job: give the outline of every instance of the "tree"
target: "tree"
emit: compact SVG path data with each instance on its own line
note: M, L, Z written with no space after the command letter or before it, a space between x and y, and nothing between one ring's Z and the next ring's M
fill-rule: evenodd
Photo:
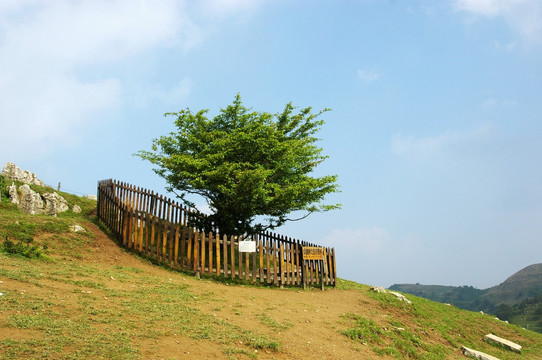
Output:
M218 228L222 234L235 235L258 232L278 227L288 221L302 219L312 213L340 208L340 204L325 205L321 202L327 194L338 192L337 175L317 177L310 176L314 169L327 158L316 144L318 139L314 136L325 121L317 119L326 109L315 114L309 106L297 112L295 107L289 102L281 113L274 114L253 111L242 104L239 93L233 102L212 119L207 118L208 109L192 113L188 108L175 113L166 113L165 116L175 116L176 131L153 140L152 151L140 151L136 155L158 167L153 170L167 181L167 190L173 192L188 206L195 207L187 198L187 194L195 194L205 198L213 214L201 219L206 229ZM290 214L301 210L304 215L296 219L289 218ZM262 216L268 217L262 221Z

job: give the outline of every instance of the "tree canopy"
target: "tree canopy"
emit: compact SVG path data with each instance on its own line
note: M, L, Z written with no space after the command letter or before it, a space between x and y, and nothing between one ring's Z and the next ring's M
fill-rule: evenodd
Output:
M311 107L298 110L290 103L286 104L283 111L275 114L253 111L242 104L241 98L238 93L233 102L212 119L207 118L208 110L201 110L194 113L188 109L164 114L175 118L176 131L153 140L152 151L140 151L136 155L158 167L153 170L167 181L167 190L176 194L187 206L195 207L186 195L195 193L207 201L212 213L204 219L206 228L218 228L222 234L236 235L273 229L291 220L298 220L314 212L326 211L339 208L340 204L326 205L322 203L326 194L338 192L337 175L312 177L313 170L327 158L316 144L318 140L315 135L325 121L318 118L326 109L313 114ZM296 219L289 218L292 212L302 211L303 215Z

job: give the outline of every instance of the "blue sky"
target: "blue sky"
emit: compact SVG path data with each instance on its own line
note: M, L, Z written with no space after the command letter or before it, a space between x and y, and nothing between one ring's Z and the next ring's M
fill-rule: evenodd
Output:
M317 170L321 174L338 174L342 192L328 198L328 203L342 202L343 210L318 214L279 229L279 233L337 248L339 276L367 284L389 286L395 283L466 285L485 288L496 285L521 268L542 261L542 7L539 0L345 1L255 1L232 0L174 1L60 1L4 0L0 2L0 163L9 161L34 172L48 184L78 194L95 194L97 180L113 178L164 193L164 182L152 172L152 166L131 154L150 147L152 140L173 130L171 119L162 114L183 109L210 109L211 115L231 103L238 92L246 105L260 111L279 112L288 101L302 107L334 110L325 114L320 144L330 158Z

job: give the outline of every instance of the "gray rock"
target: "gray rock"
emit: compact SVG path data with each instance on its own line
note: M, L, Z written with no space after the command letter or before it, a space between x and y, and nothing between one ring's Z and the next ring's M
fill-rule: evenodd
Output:
M74 205L72 208L72 212L75 213L81 213L82 210L78 205Z
M409 300L403 295L397 292L393 291L390 291L388 292L396 296L399 300L404 301L410 304L413 303Z
M373 286L369 289L372 291L379 293L386 293L386 291L384 287L380 286Z
M40 195L36 192L31 189L28 184L24 184L19 187L19 196L18 198L19 202L18 206L20 210L27 214L42 214L44 211L44 203Z
M69 208L67 201L61 196L55 192L51 193L46 193L42 195L45 200L45 211L48 215L52 215L54 216L60 213L68 210Z
M521 353L522 346L511 341L503 338L501 338L493 334L489 334L484 337L484 341L488 342L489 343L499 345L504 347L505 348L518 353Z
M86 229L79 225L73 225L69 227L70 231L78 233L79 232L86 232Z
M44 182L37 178L36 174L33 173L27 170L22 170L15 165L15 164L11 162L7 162L4 167L2 171L2 175L6 176L10 180L20 181L26 184L30 184L42 186L45 186Z
M491 355L475 350L462 346L461 350L465 356L478 359L481 360L499 360L499 359Z
M11 186L7 187L9 188L9 194L11 202L11 203L16 204L18 205L20 201L19 202L19 197L16 185L12 182Z
M84 196L87 197L85 198L92 200L97 200L97 195L90 195L88 194Z

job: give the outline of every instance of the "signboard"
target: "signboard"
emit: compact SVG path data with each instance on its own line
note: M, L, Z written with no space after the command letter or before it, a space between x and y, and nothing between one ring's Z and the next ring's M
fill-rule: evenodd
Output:
M256 242L254 241L239 241L239 252L250 252L248 253L256 252Z
M305 246L302 248L303 254L303 259L306 260L323 260L324 258L324 249L321 247L309 247Z

